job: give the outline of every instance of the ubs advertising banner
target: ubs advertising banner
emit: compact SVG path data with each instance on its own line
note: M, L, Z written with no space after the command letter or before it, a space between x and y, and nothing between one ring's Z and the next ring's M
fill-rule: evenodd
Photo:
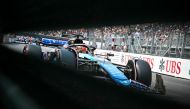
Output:
M163 74L172 76L177 77L188 79L190 79L190 60L177 58L172 58L156 56L146 55L136 54L130 53L126 53L113 51L97 49L95 50L95 54L104 54L111 53L115 55L113 56L108 57L110 58L112 63L125 66L126 65L127 65L128 60L135 59L133 58L138 59L144 60L148 62L153 72L161 73Z

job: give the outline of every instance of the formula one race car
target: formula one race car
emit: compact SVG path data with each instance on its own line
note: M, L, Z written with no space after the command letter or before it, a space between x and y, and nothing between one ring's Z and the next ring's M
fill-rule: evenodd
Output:
M109 53L103 56L104 55L98 54L94 54L95 47L85 45L84 43L76 43L75 44L73 40L68 40L67 44L63 44L68 46L66 46L58 48L59 49L57 54L59 60L59 64L63 65L62 66L77 70L85 73L96 78L101 79L111 80L112 83L115 83L121 86L126 87L131 87L139 89L145 91L150 91L152 90L148 87L151 85L152 75L151 69L148 63L145 61L138 59L129 60L126 66L114 65L116 64L111 63L110 59L109 58L110 56L114 56L114 54L109 54ZM32 54L40 57L40 53L39 52L43 52L39 46L33 45L26 45L23 50L24 55L25 54ZM36 55L37 50L38 52L39 50L38 54Z
M109 56L115 56L112 54L107 53L109 54L104 55L104 59L101 54L94 54L95 47L89 46L82 44L71 43L65 48L61 47L60 53L61 64L72 69L75 69L79 71L85 72L93 72L91 73L86 73L94 76L92 77L102 78L102 76L105 80L107 78L112 81L112 82L125 87L132 87L137 88L142 90L146 90L146 91L150 89L149 87L151 84L152 74L151 69L148 63L145 61L137 59L129 60L127 66L123 66L115 65L110 62Z

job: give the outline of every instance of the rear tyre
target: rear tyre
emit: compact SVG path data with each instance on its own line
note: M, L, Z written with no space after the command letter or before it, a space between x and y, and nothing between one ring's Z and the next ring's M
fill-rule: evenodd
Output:
M68 68L73 69L77 69L77 55L75 51L71 49L69 49L61 48L60 53L60 58L62 65Z
M23 49L23 54L26 55L27 55L34 58L41 59L42 59L42 51L41 46L35 45L25 45Z

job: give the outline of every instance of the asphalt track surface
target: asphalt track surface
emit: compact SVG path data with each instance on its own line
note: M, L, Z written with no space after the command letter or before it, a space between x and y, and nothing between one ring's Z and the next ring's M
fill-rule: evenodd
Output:
M190 80L178 78L173 77L165 75L159 74L163 80L163 82L162 80L164 86L166 90L166 91L165 95L160 95L163 96L169 100L175 101L183 104L189 105L190 103ZM18 52L18 53L22 53L22 50L25 44L5 44L5 46ZM156 83L156 74L158 73L152 73L152 81L151 88L154 88Z

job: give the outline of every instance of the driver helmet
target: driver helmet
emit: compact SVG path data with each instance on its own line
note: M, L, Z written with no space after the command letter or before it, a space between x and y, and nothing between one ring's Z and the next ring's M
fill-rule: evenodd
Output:
M85 53L87 52L87 48L86 47L82 47L82 52Z

